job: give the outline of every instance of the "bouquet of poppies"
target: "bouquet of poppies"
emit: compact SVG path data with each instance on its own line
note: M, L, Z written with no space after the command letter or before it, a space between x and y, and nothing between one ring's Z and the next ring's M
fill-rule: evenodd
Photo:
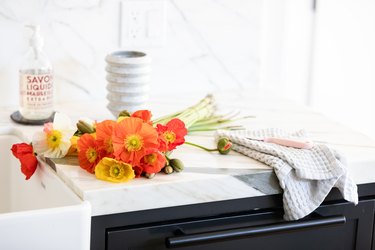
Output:
M36 155L51 158L61 158L67 155L77 157L81 168L92 174L101 180L113 182L124 182L137 177L143 176L151 178L157 173L162 171L166 173L179 172L183 170L183 163L178 159L170 159L171 152L179 146L185 143L185 136L190 131L203 131L220 129L238 129L238 126L223 126L223 124L233 121L232 117L215 115L215 108L212 95L208 95L195 105L184 110L152 121L152 116L150 110L140 110L131 114L126 111L121 112L117 120L105 120L100 122L81 120L74 126L68 116L56 112L53 123L46 123L43 130L34 134L31 144L24 143L14 144L11 150L16 158L20 159L22 172L28 180L36 170L38 162ZM230 141L225 137L218 141L218 149L207 149L193 143L186 142L190 145L199 147L208 151L218 151L223 154L228 153L231 147Z
M95 124L93 129L86 123L80 120L78 127L83 127L88 128L88 131L82 128L78 131L84 134L77 139L77 147L79 163L82 168L91 173L95 173L96 177L100 179L115 182L120 182L143 175L150 176L161 171L165 166L169 165L169 160L168 156L172 150L185 142L184 138L187 132L184 122L176 118L170 120L166 125L158 124L153 125L151 121L151 112L147 110L139 110L128 116L120 116L117 121L107 120ZM91 129L95 133L88 133Z

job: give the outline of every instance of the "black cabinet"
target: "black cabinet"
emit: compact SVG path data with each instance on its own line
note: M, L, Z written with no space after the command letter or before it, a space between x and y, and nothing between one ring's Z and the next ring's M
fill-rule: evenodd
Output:
M374 198L375 185L370 185L359 186L360 203L356 206L343 201L338 191L334 190L330 193L325 202L312 214L301 220L289 222L282 220L282 195L272 195L183 206L92 217L91 249L106 249L110 250L121 249L206 249L324 249L356 249L361 250L374 249L375 236L374 227Z
M172 221L110 228L106 229L106 246L108 250L125 249L144 249L144 250L173 248L178 249L206 250L213 249L314 249L371 249L373 224L374 204L373 200L363 200L356 206L346 203L339 203L323 205L312 214L302 220L290 222L283 221L280 209L268 210L258 210L249 212L186 220L176 220Z
M360 250L375 249L374 213L375 209L375 183L358 185L358 192L360 201L357 206L344 201L339 191L334 188L329 194L321 206L312 214L301 220L289 222L282 220L282 195L280 194L188 205L92 217L91 236L91 250L137 249L141 250L156 249L190 249L195 250L202 249L206 250L213 249L263 249L286 249L290 250L299 249L322 249L337 250L353 249Z

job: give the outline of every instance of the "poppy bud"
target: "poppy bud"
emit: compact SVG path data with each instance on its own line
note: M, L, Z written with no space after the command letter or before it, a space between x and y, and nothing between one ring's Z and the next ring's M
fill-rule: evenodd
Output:
M164 166L164 171L166 174L170 174L173 173L174 169L170 166L169 165L165 167Z
M220 154L228 154L230 151L232 147L232 143L230 141L227 137L223 137L219 139L217 144L217 148Z
M95 129L93 125L86 122L82 120L79 120L77 124L76 125L78 129L78 131L82 133L83 134L87 133L90 134L95 132Z
M152 179L155 175L155 173L145 173L145 177L149 179Z
M125 110L124 110L120 112L118 116L119 117L130 117L131 115L129 111Z
M184 165L182 161L178 159L170 159L169 163L170 165L174 170L174 171L179 172L180 172L184 169Z

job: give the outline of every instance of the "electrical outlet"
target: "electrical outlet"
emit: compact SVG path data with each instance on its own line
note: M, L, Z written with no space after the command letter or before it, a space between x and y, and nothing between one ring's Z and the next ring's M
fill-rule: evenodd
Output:
M120 47L158 47L163 46L165 38L166 15L165 10L165 0L123 0L121 3L121 21Z

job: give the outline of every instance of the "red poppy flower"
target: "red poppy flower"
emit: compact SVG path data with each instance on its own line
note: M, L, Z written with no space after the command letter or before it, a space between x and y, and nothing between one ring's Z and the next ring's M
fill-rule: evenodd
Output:
M33 151L33 147L31 145L24 143L20 143L18 144L14 144L11 149L12 152L15 157L20 160L21 166L21 172L26 176L26 180L30 179L30 178L34 173L37 167L38 163L38 161Z
M105 154L104 150L102 149L93 136L94 135L88 134L84 134L79 138L77 142L78 154L78 158L80 166L80 167L84 169L90 173L94 173L95 171L95 167L100 160L102 159Z
M170 151L174 149L185 142L184 138L187 133L187 130L183 121L179 119L175 118L171 120L165 125L157 124L157 129L159 136L159 147L160 151L164 152L166 151Z
M117 160L121 160L134 166L139 164L140 159L146 154L147 150L152 149L156 149L158 146L158 135L155 129L151 125L144 123L140 118L130 117L125 119L120 122L115 124L112 137L112 141L114 150L114 155Z
M112 120L106 120L96 124L96 139L101 148L105 150L106 154L106 157L111 157L113 156L113 152L112 135L114 126L116 122Z
M131 116L132 117L134 117L142 119L144 122L149 124L152 125L151 119L152 115L150 111L148 110L137 110L139 111L135 111Z
M147 173L156 173L160 172L163 167L165 166L166 160L165 156L160 152L156 150L153 150L147 154L141 159L140 164L143 168L143 171Z
M134 171L136 179L137 178L139 178L143 172L143 167L141 166L136 165L136 166L133 165L132 167Z

